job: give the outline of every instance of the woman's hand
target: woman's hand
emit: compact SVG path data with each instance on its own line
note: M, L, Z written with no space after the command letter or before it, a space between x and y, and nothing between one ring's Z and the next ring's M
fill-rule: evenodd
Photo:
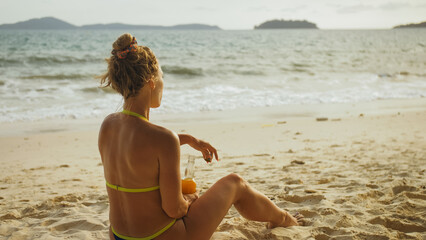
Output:
M190 135L186 134L179 134L179 138L180 142L181 145L186 144L190 145L190 146L199 151L202 153L203 157L207 162L211 162L213 158L213 156L218 160L219 160L217 152L217 150L208 143L202 140L200 140Z
M196 193L188 194L183 194L184 199L189 203L189 207L197 198L198 200L198 192L194 192Z
M213 158L213 154L217 161L219 160L218 157L217 150L213 147L207 142L194 138L194 140L188 144L190 145L190 146L199 151L203 154L203 158L208 162L211 162Z

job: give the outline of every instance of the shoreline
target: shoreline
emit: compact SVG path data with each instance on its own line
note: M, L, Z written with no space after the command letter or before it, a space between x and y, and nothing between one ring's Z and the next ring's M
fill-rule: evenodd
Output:
M309 104L292 104L286 105L265 107L243 108L220 111L192 112L182 113L156 113L155 110L151 111L151 121L159 125L170 126L174 126L191 121L198 123L229 122L248 122L268 120L284 120L290 118L328 118L328 120L335 118L340 118L355 117L361 114L365 115L396 114L406 112L424 110L426 109L426 98L418 98L414 99L394 99L352 103L331 103ZM98 130L103 120L103 118L71 119L46 119L31 121L6 122L0 123L0 137L21 136L58 132L68 132L90 130Z

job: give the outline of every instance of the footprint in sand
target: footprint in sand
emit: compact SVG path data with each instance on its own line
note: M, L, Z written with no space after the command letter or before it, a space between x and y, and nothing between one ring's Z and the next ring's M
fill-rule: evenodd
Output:
M58 221L53 219L49 219L44 221L39 225L44 226L48 226Z
M348 228L360 225L361 224L354 216L346 215L342 215L336 223L335 226L341 228Z
M11 210L7 213L1 216L0 215L0 220L9 220L13 219L17 220L22 218L21 212L20 214L17 210L13 209L14 210Z
M312 204L313 203L317 203L326 198L325 197L324 195L317 194L319 195L308 195L304 196L294 195L287 195L281 196L284 200L289 201L295 203L308 203Z
M313 211L305 209L299 209L298 212L304 216L306 218L313 218L319 216L321 216L315 211Z
M389 238L388 236L384 234L384 235L375 234L363 233L359 233L354 236L355 239L363 239L380 240L389 240Z
M366 184L366 187L370 188L375 189L379 188L379 186L375 184Z
M315 240L329 240L330 238L330 236L326 234L320 233L316 234L314 234L314 236Z
M221 232L224 231L228 232L235 229L236 226L231 224L227 222L225 222L218 226L217 231Z
M335 180L335 178L331 177L333 178L323 178L319 180L318 179L318 184L326 184L331 182Z
M395 185L397 186L392 187L392 193L393 191L394 195L396 195L400 193L405 191L410 192L416 191L417 189L416 187L407 185Z
M420 225L418 224L405 222L395 218L379 216L372 219L368 221L369 223L374 224L379 224L384 226L384 227L403 232L407 233L414 232L422 232L426 231L426 227L424 225Z
M319 227L313 230L313 235L314 235L316 240L329 239L331 238L331 236L335 237L340 236L344 236L346 237L351 235L351 232L340 228L332 228L324 226L325 227Z
M210 240L219 240L228 239L232 239L232 233L226 232L219 232L219 230L216 231L218 232L214 232Z
M293 179L283 178L285 179L281 179L281 181L285 181L285 184L288 185L296 185L303 184L303 181L299 179Z
M426 194L419 193L407 192L404 194L409 198L413 199L417 199L426 200Z
M94 211L100 214L101 213L107 211L109 207L109 204L107 202L103 202L85 201L87 202L82 202L82 205L89 207Z
M51 231L66 231L72 229L91 231L102 230L106 228L108 226L104 226L102 223L98 223L92 220L72 220L66 219L54 224L52 224L50 228Z
M336 210L332 208L322 208L318 209L318 210L321 215L333 215L337 213L337 210Z
M39 211L41 210L37 209L37 206L29 206L31 207L26 207L25 209L21 211L21 216L23 217L27 217L39 219L45 218L48 214L48 212L46 211Z
M63 201L68 202L76 202L83 199L84 197L85 196L81 196L73 194L68 194L64 196L59 196L54 198L53 201L54 203L63 202Z

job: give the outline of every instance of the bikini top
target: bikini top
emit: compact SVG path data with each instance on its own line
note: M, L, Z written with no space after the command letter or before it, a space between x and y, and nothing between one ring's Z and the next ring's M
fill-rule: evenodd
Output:
M106 186L110 188L114 189L118 191L134 193L144 192L148 192L156 190L160 188L160 186L156 186L145 188L127 188L112 184L107 181L106 182ZM122 113L133 116L138 117L143 120L148 122L149 120L143 116L137 113L129 111L130 110L123 110Z

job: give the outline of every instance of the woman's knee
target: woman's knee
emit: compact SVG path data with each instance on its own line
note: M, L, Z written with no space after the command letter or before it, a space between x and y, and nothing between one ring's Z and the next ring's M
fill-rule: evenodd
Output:
M229 183L235 185L239 186L243 186L247 184L246 183L244 179L238 174L234 173L231 173L222 179Z

